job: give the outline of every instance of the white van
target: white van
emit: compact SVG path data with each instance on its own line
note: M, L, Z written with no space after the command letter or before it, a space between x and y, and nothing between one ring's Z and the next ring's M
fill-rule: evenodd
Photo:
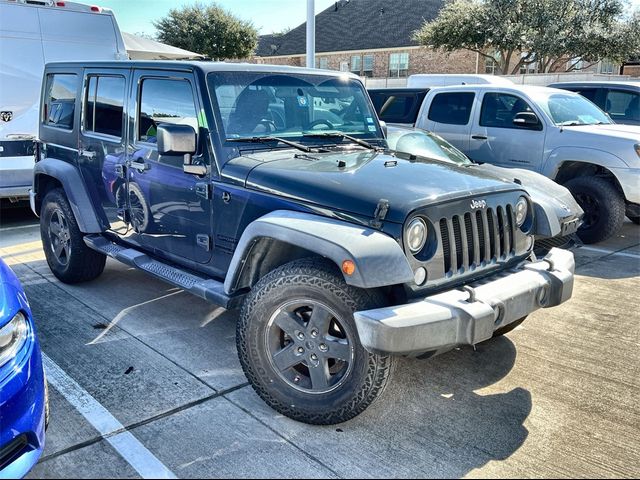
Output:
M408 77L407 84L407 88L430 88L454 85L477 85L481 84L502 85L513 85L513 82L507 78L494 75L482 74L416 74Z
M56 61L89 60L124 60L128 58L122 36L113 13L109 9L65 1L43 0L0 0L0 198L18 199L27 198L32 179L33 160L33 141L37 134L39 105L42 77L45 63Z

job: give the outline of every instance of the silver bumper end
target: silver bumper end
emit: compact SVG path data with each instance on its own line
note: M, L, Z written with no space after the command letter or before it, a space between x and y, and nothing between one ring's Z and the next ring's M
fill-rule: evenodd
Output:
M460 345L474 345L492 337L494 331L511 323L539 309L556 306L568 300L572 295L575 263L573 253L554 247L544 259L526 264L519 269L496 275L496 279L471 287L451 290L408 304L356 312L354 316L362 345L370 352L381 354L414 355L432 351L445 350Z

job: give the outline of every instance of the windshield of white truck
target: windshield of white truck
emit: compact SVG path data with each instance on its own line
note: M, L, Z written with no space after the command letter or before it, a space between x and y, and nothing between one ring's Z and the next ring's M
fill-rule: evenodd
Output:
M538 104L552 119L555 124L559 126L573 126L603 124L608 124L612 123L611 119L601 110L594 104L579 95L573 95L558 93L552 93L544 96L538 99Z
M209 87L215 97L214 109L223 127L222 133L227 141L241 142L245 139L255 144L257 139L264 137L274 137L306 143L336 143L345 141L343 134L360 139L384 141L375 112L361 83L351 78L320 75L259 73L255 72L216 72L208 76Z

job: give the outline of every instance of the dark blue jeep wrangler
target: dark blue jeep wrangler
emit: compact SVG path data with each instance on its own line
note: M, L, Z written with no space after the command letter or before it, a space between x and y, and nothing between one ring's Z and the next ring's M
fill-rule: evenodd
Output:
M62 282L73 283L94 279L103 271L107 255L226 308L242 308L237 326L237 347L243 369L258 394L277 411L303 422L322 424L342 422L361 412L384 391L396 355L427 357L463 345L473 345L514 328L532 311L561 304L572 295L574 263L572 253L555 248L542 260L534 258L533 235L544 221L521 186L467 166L387 151L384 129L361 82L352 75L284 67L212 63L159 62L49 63L44 74L37 159L31 196L32 208L40 216L43 245L50 268ZM51 115L62 104L74 107L68 115Z

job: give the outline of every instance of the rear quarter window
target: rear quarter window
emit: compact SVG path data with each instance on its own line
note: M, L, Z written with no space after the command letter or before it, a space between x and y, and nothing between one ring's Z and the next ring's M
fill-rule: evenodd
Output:
M43 113L43 123L46 125L67 130L73 130L75 111L75 102L78 89L78 76L75 74L49 74L47 77L47 83Z
M435 95L429 108L428 119L437 123L457 125L467 125L470 118L473 102L476 94L472 92L455 92L453 93L440 93Z

